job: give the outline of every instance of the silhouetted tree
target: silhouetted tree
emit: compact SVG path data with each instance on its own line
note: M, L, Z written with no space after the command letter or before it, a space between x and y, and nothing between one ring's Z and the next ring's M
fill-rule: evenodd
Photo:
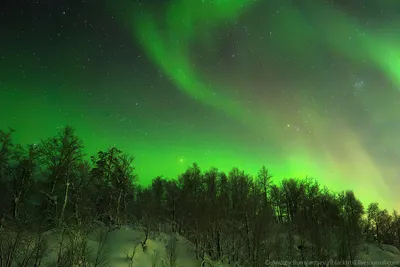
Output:
M0 232L12 234L35 223L36 228L44 231L62 225L61 233L66 233L67 228L82 229L94 226L93 222L102 224L108 223L110 228L133 222L144 230L145 238L141 240L143 251L147 248L147 240L152 238L151 234L154 230L163 231L168 227L174 232L184 235L194 244L197 258L205 264L209 258L243 266L262 267L266 260L315 260L325 261L329 259L355 260L357 245L365 241L383 243L400 246L400 217L395 210L391 215L386 209L380 210L378 203L370 203L365 215L363 206L352 191L333 193L311 178L301 179L284 179L278 184L273 183L267 168L263 166L254 178L238 168L233 168L227 175L214 167L204 172L195 163L175 179L165 179L161 176L154 178L148 186L136 184L132 157L113 146L91 157L91 163L84 160L82 142L71 127L65 127L55 136L42 141L38 146L32 145L25 147L12 143L12 130L0 132ZM170 253L171 262L175 262L175 244L166 248ZM42 207L49 211L45 218L40 217ZM50 219L53 224L40 223L40 219ZM0 257L15 257L2 251ZM18 243L13 236L11 244ZM35 191L40 191L39 198Z
M393 218L392 223L393 244L394 246L399 247L400 247L400 217L397 211L393 211L392 218Z
M183 225L192 225L197 231L200 226L199 222L203 213L201 207L197 204L200 202L201 192L203 190L202 177L201 171L198 165L195 163L189 168L178 178L178 182L180 189L178 198L179 208L177 211L177 216L179 228L179 233L184 233L184 229Z
M362 203L357 199L352 191L342 192L339 196L339 202L341 213L341 217L343 221L341 229L342 236L341 241L341 245L343 249L348 255L351 262L353 262L355 258L355 246L359 244L362 234L362 226L361 222L362 220L362 216L364 213L364 209Z
M4 181L8 178L7 171L9 169L9 165L12 157L14 145L12 141L12 134L16 131L12 129L8 129L8 131L0 130L0 181Z
M151 195L149 200L150 204L149 211L157 222L159 222L164 218L165 218L164 208L165 194L165 187L164 189L165 180L161 177L159 176L152 180L151 189Z
M45 169L48 173L47 179L48 189L42 191L47 197L47 209L52 208L51 215L51 219L55 221L58 220L59 225L63 221L66 208L67 208L69 192L72 178L77 167L82 161L84 155L83 152L83 142L76 136L75 131L72 127L68 126L59 131L57 135L42 141L40 145L40 157Z
M369 205L367 211L368 221L367 230L367 234L372 237L371 238L372 240L377 242L380 243L382 239L381 236L381 231L379 223L379 215L380 211L378 203L374 202Z
M393 227L392 229L393 219L392 217L386 209L383 210L380 210L379 214L378 212L378 223L380 231L381 242L387 244L393 244L394 240Z
M82 224L82 220L86 221L92 219L90 214L94 211L91 207L92 203L90 192L92 178L90 173L91 167L87 161L83 161L77 165L75 173L71 176L70 183L70 201L72 204L72 210L71 219L75 220L78 225Z
M11 185L13 196L13 215L14 219L18 219L20 212L20 206L24 204L28 204L29 199L27 199L29 190L31 190L34 180L35 169L36 169L38 164L39 150L36 145L29 145L27 149L25 149L20 145L15 153L15 165L10 168L10 172L12 179Z
M166 217L167 222L171 224L172 226L172 232L176 233L177 229L177 208L178 206L179 188L176 180L169 180L165 182L165 195L166 193L165 207L167 215Z
M271 183L272 176L270 176L268 171L266 167L265 166L261 166L263 167L259 170L257 177L257 182L262 192L264 201L267 202L269 201L269 194Z
M9 187L10 183L10 177L9 172L12 162L13 152L15 146L12 141L12 135L15 131L12 129L8 129L7 131L3 130L0 130L0 217L2 218L8 214L11 207L9 206L10 200L10 191Z
M99 195L96 201L98 206L100 206L101 217L106 216L109 223L121 223L121 209L126 212L125 208L127 207L127 200L125 196L131 191L134 190L134 186L136 177L133 173L134 169L132 165L133 158L123 152L115 147L111 147L106 151L99 151L96 157L92 157L93 166L92 173L95 182L103 193L103 194ZM106 192L107 196L102 195ZM105 197L107 201L103 201Z
M271 184L271 193L270 191L271 197L271 203L274 209L276 215L276 219L278 223L283 223L286 221L285 218L285 207L283 201L282 192L277 185L273 184L272 186Z

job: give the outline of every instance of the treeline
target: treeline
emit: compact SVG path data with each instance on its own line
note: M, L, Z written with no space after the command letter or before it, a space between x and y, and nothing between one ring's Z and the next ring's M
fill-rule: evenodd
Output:
M0 202L1 230L17 226L44 231L69 225L80 227L102 223L113 227L128 224L140 223L146 226L147 232L176 232L186 237L193 243L196 257L202 258L206 255L212 259L254 267L263 266L267 260L353 260L359 245L370 242L384 243L400 247L400 218L397 212L390 213L379 208L377 203L370 204L366 210L352 191L336 193L322 187L314 179L284 179L278 184L274 184L267 169L263 166L256 177L252 177L241 170L234 168L228 173L221 172L214 168L204 172L195 164L178 177L171 179L156 177L148 187L139 186L133 167L133 158L115 147L99 152L87 161L83 150L84 146L71 127L65 127L55 136L26 147L12 143L13 130L0 130Z

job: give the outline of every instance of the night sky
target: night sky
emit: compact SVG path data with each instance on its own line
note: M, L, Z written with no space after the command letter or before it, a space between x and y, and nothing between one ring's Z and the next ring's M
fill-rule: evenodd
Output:
M113 145L134 156L136 172L144 185L156 176L175 177L195 161L204 170L214 166L226 172L235 166L253 175L265 164L277 181L284 177L312 177L333 190L353 189L365 204L376 200L384 207L400 209L400 1L386 0L343 1L329 0L132 0L128 1L72 0L43 0L17 1L5 0L0 7L0 128L15 128L15 142L38 143L42 139L55 135L60 127L71 124L83 140L89 155Z

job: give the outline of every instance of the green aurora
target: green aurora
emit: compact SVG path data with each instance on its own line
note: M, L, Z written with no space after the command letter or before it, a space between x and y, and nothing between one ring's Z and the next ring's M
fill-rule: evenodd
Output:
M291 1L219 0L200 0L182 1L168 1L160 8L125 1L105 3L107 12L114 17L113 24L122 25L122 32L138 45L153 67L145 67L146 71L166 77L170 84L153 79L158 91L149 93L150 78L134 78L132 68L109 67L110 77L96 75L101 61L85 62L85 72L75 69L75 57L84 57L92 47L93 42L85 43L83 36L60 41L53 51L41 60L51 64L38 64L30 53L12 51L20 56L17 60L6 55L0 60L2 71L0 113L5 114L0 121L0 127L16 128L15 141L25 143L35 143L56 133L58 128L68 124L73 126L84 141L89 155L113 144L134 156L136 171L141 182L145 184L158 175L175 177L195 161L204 170L214 166L228 172L234 165L254 175L263 164L267 166L275 178L311 176L334 190L352 189L365 202L378 201L384 207L397 208L400 199L396 191L399 187L400 170L398 166L400 142L399 112L400 64L400 36L395 23L377 21L366 25L361 17L347 14L338 7L319 1L308 1L300 7ZM337 79L358 81L359 75L345 74L344 68L348 73L357 72L373 73L365 86L359 90L347 84L351 96L347 96L337 87L346 87L345 83ZM341 59L333 71L323 71L327 57L337 57ZM369 8L391 10L400 7L391 1L383 1ZM158 100L172 95L181 100L161 106ZM233 35L238 40L230 50L224 47L232 41ZM295 65L289 74L282 72L290 64ZM3 48L14 50L11 39ZM383 89L372 77L385 81ZM264 83L264 76L271 79L275 74L278 78ZM273 68L279 69L274 75L266 73ZM141 91L138 96L130 96L133 91ZM304 70L305 61L312 69ZM145 104L135 98L146 98ZM312 81L316 76L321 80ZM294 63L287 59L296 59Z

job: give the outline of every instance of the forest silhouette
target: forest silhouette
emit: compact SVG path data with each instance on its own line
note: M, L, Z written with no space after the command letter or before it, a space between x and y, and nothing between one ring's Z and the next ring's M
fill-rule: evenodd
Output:
M126 225L141 225L146 237L141 241L142 250L146 250L146 241L151 235L162 232L179 234L187 238L193 245L196 258L202 260L206 256L214 261L222 261L239 266L265 266L267 262L292 259L305 260L355 260L358 246L371 243L386 244L400 247L400 217L396 211L390 212L379 207L378 203L371 203L366 209L351 190L340 192L333 192L312 179L284 179L277 184L272 182L272 177L264 165L254 178L235 167L228 174L213 168L203 172L198 165L194 164L178 177L171 179L156 176L149 186L140 185L135 174L134 157L115 147L105 149L87 159L82 141L68 125L54 136L43 140L39 143L26 146L13 143L13 129L0 130L0 214L1 218L0 233L0 267L8 267L18 260L20 266L40 266L46 247L42 233L52 230L67 235L73 232L82 237L100 225L107 227L108 232ZM83 265L87 248L83 238L74 240L73 246L58 252L57 261L54 266L105 266L99 253L93 265ZM173 265L174 258L171 252L169 266Z

